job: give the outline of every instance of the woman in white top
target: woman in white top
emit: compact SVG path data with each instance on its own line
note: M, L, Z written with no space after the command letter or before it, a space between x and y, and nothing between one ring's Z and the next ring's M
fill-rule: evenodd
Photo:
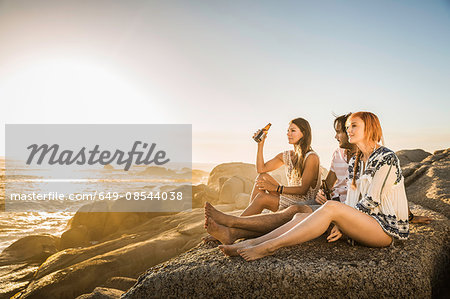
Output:
M394 152L380 145L382 138L382 130L377 116L369 112L358 112L352 114L348 120L346 126L350 143L357 144L358 150L356 156L350 160L349 171L351 175L349 182L349 189L346 202L328 201L307 218L298 220L295 216L291 221L271 232L256 239L251 239L232 245L245 260L254 260L272 254L279 248L303 243L321 235L326 231L330 224L334 224L331 234L327 238L329 242L337 241L343 234L363 245L371 247L387 247L393 242L393 238L407 239L409 235L408 208L403 179L397 157Z
M259 173L250 198L250 204L240 216L247 216L259 214L265 209L273 211L281 210L295 204L306 205L311 204L315 204L315 197L320 186L320 178L319 157L311 148L312 135L309 122L302 118L296 118L290 122L287 134L289 144L293 144L293 150L282 152L267 162L264 162L263 151L266 135L258 145L256 164L257 172ZM284 165L286 166L286 173L288 186L282 186L271 176L266 173L277 169ZM305 212L311 212L310 208L306 207Z

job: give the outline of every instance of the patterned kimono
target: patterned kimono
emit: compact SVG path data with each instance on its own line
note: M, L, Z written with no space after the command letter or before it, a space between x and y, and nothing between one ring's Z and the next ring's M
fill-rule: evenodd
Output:
M380 225L386 233L395 238L400 239L407 239L409 235L408 206L403 177L398 158L393 151L383 146L381 146L372 153L366 163L360 160L358 171L356 175L356 191L350 186L354 176L355 156L349 162L349 174L347 198L345 203L373 217Z

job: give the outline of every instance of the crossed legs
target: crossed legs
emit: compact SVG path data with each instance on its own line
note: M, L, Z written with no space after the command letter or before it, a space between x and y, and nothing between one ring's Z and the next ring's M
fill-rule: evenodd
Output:
M270 210L274 212L278 210L279 204L279 194L275 192L267 192L263 190L257 188L255 182L250 198L250 202L247 208L243 212L240 216L247 216L259 214L265 209ZM256 180L266 180L276 185L280 185L273 177L266 173L262 173L257 176Z
M379 224L374 218L340 202L331 201L327 201L324 205L313 213L306 217L296 217L287 223L265 235L255 239L249 240L229 246L218 246L225 254L234 255L239 254L248 261L257 259L274 253L277 249L302 243L318 237L325 232L331 223L333 223L338 226L342 233L350 237L361 244L371 247L387 247L392 241L392 237L385 233Z
M233 244L237 239L246 238L252 238L260 236L277 228L291 220L294 215L298 214L297 219L302 219L306 217L310 214L311 210L308 206L299 206L295 205L274 213L248 216L236 216L228 215L217 210L211 204L207 203L205 205L205 226L209 234L220 241L223 244Z

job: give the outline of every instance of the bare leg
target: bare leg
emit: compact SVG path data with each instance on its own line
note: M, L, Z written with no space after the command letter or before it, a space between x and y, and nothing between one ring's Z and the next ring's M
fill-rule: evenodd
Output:
M205 225L208 233L213 237L218 240L223 244L233 244L237 239L244 238L253 238L261 235L263 233L246 230L227 227L216 223L212 218L207 218Z
M205 213L207 217L211 217L217 223L228 227L239 228L265 233L269 232L291 220L296 213L310 213L312 209L307 206L295 205L289 207L283 210L268 214L261 214L249 216L235 216L226 214L218 210L210 204L206 202L205 207Z
M342 233L367 246L374 247L384 247L389 245L393 239L386 234L376 220L370 216L359 211L340 202L329 201L308 217L294 226L286 232L274 238L260 237L260 241L266 239L265 241L256 245L237 250L239 254L248 261L256 259L272 254L278 249L282 247L296 245L308 241L317 237L324 233L330 224L334 223L338 226Z
M229 245L220 245L219 248L223 251L225 255L234 256L239 255L238 250L249 247L257 245L266 241L274 238L288 231L304 219L310 215L310 213L298 213L294 215L292 220L288 222L269 233L260 237L252 239L248 239L244 241L235 244Z
M241 216L247 216L259 214L265 209L268 209L274 212L278 211L279 203L279 195L275 195L264 193L259 193L249 205L242 213Z
M266 173L261 173L256 177L255 181L261 179L265 178L267 180L276 185L280 185L279 184L273 177ZM256 186L256 184L254 184L251 194L250 199L250 203L253 202L254 198L259 194L267 194L265 191L261 190L259 190ZM277 195L277 193L275 192L269 192L270 194Z

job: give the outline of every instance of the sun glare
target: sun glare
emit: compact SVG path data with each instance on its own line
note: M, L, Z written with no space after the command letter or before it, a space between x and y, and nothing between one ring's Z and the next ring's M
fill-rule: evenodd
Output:
M10 108L12 114L25 116L27 120L36 119L36 114L42 116L52 116L44 122L74 122L74 116L77 122L95 122L100 112L110 113L116 117L109 120L107 116L102 115L100 122L134 122L127 112L133 112L135 116L146 110L141 108L147 106L157 111L164 111L154 94L150 96L145 94L126 77L119 75L119 71L112 68L81 59L56 59L48 59L24 66L4 80L0 91L2 99L11 104ZM117 121L117 116L123 113L124 117ZM65 109L68 114L62 113Z

